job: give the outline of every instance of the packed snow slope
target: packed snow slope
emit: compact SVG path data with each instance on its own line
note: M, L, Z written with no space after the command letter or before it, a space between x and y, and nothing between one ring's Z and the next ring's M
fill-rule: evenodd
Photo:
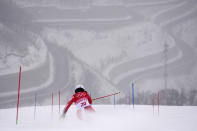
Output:
M194 114L197 112L197 107L187 106L161 106L159 114L158 116L158 108L159 107L155 106L154 111L152 106L136 106L133 110L133 106L125 105L115 105L117 106L109 105L94 105L96 112L95 114L84 114L84 120L79 120L76 116L76 107L72 105L66 116L65 120L59 121L59 115L58 106L54 106L52 114L52 108L49 106L39 106L35 108L33 107L25 107L19 109L19 121L17 126L16 123L16 108L8 109L0 109L0 126L2 131L32 131L36 130L43 131L78 131L118 131L122 130L127 131L162 131L196 131L197 127L196 122L197 118ZM35 120L34 117L34 111L35 113Z

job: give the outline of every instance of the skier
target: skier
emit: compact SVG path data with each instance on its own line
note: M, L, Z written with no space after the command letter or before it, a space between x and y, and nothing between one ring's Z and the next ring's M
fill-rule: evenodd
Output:
M82 85L77 85L75 88L75 93L72 97L68 102L65 108L64 107L63 115L62 113L61 118L65 118L65 116L69 108L72 104L74 102L77 106L78 110L77 111L77 115L80 120L84 119L82 117L82 112L83 110L91 112L95 112L95 111L92 107L91 105L92 103L91 97L89 95L85 90L84 86Z

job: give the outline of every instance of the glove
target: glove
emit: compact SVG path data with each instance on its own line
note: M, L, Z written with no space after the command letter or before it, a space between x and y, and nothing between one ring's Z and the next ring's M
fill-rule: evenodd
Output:
M66 113L64 113L60 116L60 120L64 120L65 118Z

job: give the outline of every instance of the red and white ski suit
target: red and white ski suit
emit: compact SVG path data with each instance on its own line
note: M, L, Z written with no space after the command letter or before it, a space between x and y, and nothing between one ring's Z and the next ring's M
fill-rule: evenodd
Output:
M82 119L82 112L80 112L84 109L87 110L91 112L95 112L96 111L92 108L91 104L92 104L91 96L90 98L89 94L85 91L81 92L79 92L74 94L70 100L68 102L64 110L64 115L68 110L70 106L71 106L73 102L77 105L78 109L77 111L77 115L79 119Z

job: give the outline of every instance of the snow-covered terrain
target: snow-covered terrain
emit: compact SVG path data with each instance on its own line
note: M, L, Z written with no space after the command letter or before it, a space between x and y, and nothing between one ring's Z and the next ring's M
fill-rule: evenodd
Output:
M196 131L197 127L196 123L197 119L196 115L197 107L187 106L179 107L181 106L160 106L158 115L158 106L154 106L154 111L152 106L135 106L134 110L132 106L124 105L115 105L117 106L109 105L94 105L96 112L95 114L84 114L84 120L79 120L76 116L76 107L72 105L66 116L65 120L59 120L60 115L58 111L58 106L53 106L53 114L51 106L39 106L35 108L33 107L27 107L19 108L19 118L18 125L16 125L16 108L8 109L0 109L0 126L2 131L64 131L66 130L71 131L118 131L122 130L127 131L180 131ZM62 110L63 109L64 105L61 105ZM35 113L35 120L34 117L34 111Z
M83 30L49 29L45 29L43 33L46 38L50 41L66 48L71 52L79 59L91 66L102 71L110 65L113 64L119 63L123 61L138 59L146 56L158 53L163 51L164 43L167 43L171 49L175 45L173 39L162 31L160 28L153 24L149 23L141 23L134 26L129 26L124 28L98 32L94 31Z
M112 92L121 91L122 97L117 103L123 104L130 88L130 82L135 82L136 99L139 104L150 104L152 101L145 101L150 96L156 92L160 91L164 98L161 104L176 105L197 105L197 100L196 79L197 75L196 48L196 16L197 4L195 0L139 0L94 0L96 1L84 0L68 1L56 0L52 1L48 0L10 0L15 3L13 5L5 0L1 0L0 17L0 74L1 72L0 81L2 85L0 92L5 94L1 98L0 106L13 107L17 92L16 88L18 84L17 82L19 65L22 65L22 71L29 70L24 73L21 92L24 96L21 105L30 105L32 104L35 91L43 97L43 101L50 101L46 95L54 91L62 90L66 99L73 91L73 87L77 84L84 84L93 95L99 95L108 92ZM104 104L109 104L109 101Z
M37 35L30 32L28 32L29 37L30 37L35 40L32 41L30 40L26 42L24 37L24 41L20 41L21 43L19 44L23 44L23 49L19 49L12 45L16 44L14 43L10 39L6 39L6 38L2 36L7 35L12 35L9 37L16 37L17 33L12 29L10 29L4 25L0 23L0 32L1 34L0 39L1 37L0 44L0 75L12 74L17 72L19 71L19 67L22 66L23 70L21 71L25 71L30 70L36 68L40 66L46 61L47 55L47 48L44 42L41 37ZM15 41L16 43L19 41Z
M197 38L197 34L193 32L196 32L197 30L197 18L192 18L194 19L190 19L185 22L181 24L176 26L174 29L174 34L176 34L180 35L181 39L185 41L187 44L196 49L197 45L196 46Z
M197 106L183 106L186 105L197 105L197 63L196 59L197 53L197 20L196 16L197 8L197 0L93 0L0 0L0 115L0 131L7 131L88 131L193 131L197 130L196 120ZM64 121L59 119L65 105L62 100L60 113L58 105L51 107L51 95L55 101L59 98L57 94L61 92L62 97L66 102L74 91L75 84L83 84L88 92L93 96L100 96L113 92L122 92L116 97L111 97L102 100L94 101L93 107L97 113L90 114L83 112L84 120L79 120L76 115L77 110L74 104L67 113ZM16 124L16 104L18 81L18 72L19 66L22 66L22 71L18 124ZM135 108L131 105L124 105L130 103L131 91L131 82L134 83L135 95ZM160 106L150 104L157 99L155 95L160 96ZM34 106L34 102L35 96L38 96L36 108ZM116 105L113 105L116 98Z

